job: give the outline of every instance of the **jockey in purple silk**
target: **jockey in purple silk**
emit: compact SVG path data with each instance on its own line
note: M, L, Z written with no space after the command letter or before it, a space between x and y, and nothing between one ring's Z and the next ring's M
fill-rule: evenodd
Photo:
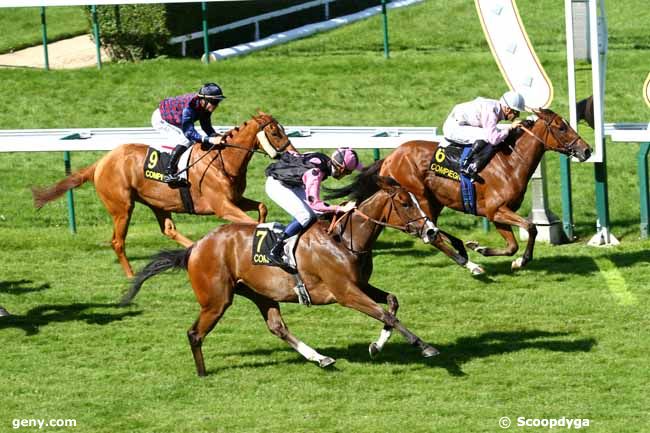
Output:
M152 115L152 126L168 138L174 148L167 166L164 181L172 187L186 186L186 182L178 177L177 170L178 161L182 153L193 143L200 142L205 145L211 144L216 145L220 143L220 135L216 133L212 126L211 115L225 97L220 86L214 83L205 83L198 92L165 99L159 105ZM202 135L195 129L194 125L197 119L206 135Z

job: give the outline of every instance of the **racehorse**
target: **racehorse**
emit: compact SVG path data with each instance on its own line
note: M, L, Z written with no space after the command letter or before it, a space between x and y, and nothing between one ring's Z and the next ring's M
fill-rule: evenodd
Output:
M519 269L532 260L537 229L534 224L515 213L521 205L529 181L545 152L550 150L574 157L583 162L591 156L590 147L562 117L547 108L534 111L536 121L525 121L521 130L513 130L489 163L480 173L484 183L475 183L477 216L484 216L494 223L497 230L507 243L504 249L490 248L471 241L466 243L469 248L485 256L512 256L518 251L518 244L512 231L512 224L525 229L529 235L523 256L513 261L511 266L513 270ZM460 183L434 174L429 168L440 143L425 141L409 141L401 145L385 158L380 171L381 175L393 177L405 188L415 194L428 217L436 224L439 215L445 206L458 211L463 211ZM434 241L436 246L460 265L468 267L475 273L482 273L481 269L474 269L467 265L467 253L461 241L449 235L456 252L451 251L443 245L444 237L440 236Z
M417 236L428 242L433 227L417 204L414 196L402 188L393 179L376 176L377 166L371 166L362 173L353 185L354 192L350 197L360 203L358 209L349 212L330 225L329 234L327 221L316 221L301 237L296 250L296 260L299 273L310 294L312 304L319 305L334 303L362 312L382 322L384 327L378 340L370 345L371 356L379 352L395 327L413 345L421 350L424 357L435 356L438 351L411 332L396 318L398 302L395 296L368 283L372 270L372 246L385 226L393 227ZM252 264L252 239L255 225L236 223L219 227L186 250L160 252L136 277L129 292L123 297L122 304L128 304L138 292L145 280L168 269L177 268L186 269L196 297L201 307L198 319L188 331L189 342L199 376L204 376L206 371L201 347L204 339L217 323L231 304L235 294L246 297L256 304L264 319L270 332L283 340L307 359L325 367L336 361L320 354L290 333L281 316L279 302L298 302L298 297L293 288L296 283L293 276L279 268ZM381 308L378 303L388 304L388 312Z
M163 183L145 178L144 169L148 147L143 144L124 144L111 151L93 164L74 173L50 187L32 189L35 207L40 208L49 202L63 195L66 191L79 186L88 181L93 182L97 193L113 219L113 234L111 244L127 277L135 275L125 254L125 240L135 202L143 203L153 211L159 224L161 232L171 239L186 247L193 242L178 232L172 219L172 213L189 213L178 191ZM189 163L188 178L194 213L201 215L212 214L233 222L255 222L244 211L258 210L260 223L265 220L267 209L264 204L244 197L247 167L253 153L265 149L268 154L289 148L295 151L282 126L270 115L260 112L255 117L225 134L221 144L204 151L200 143L194 143Z

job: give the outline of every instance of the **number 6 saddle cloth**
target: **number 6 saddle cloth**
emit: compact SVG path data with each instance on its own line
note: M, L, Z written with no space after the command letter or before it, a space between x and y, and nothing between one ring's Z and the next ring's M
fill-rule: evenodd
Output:
M166 173L165 169L171 156L170 153L164 152L161 151L152 147L149 147L144 163L144 178L152 180L162 182ZM189 150L184 151L179 160L178 165L179 176L187 181L187 175L188 171L186 170L191 152L191 145Z

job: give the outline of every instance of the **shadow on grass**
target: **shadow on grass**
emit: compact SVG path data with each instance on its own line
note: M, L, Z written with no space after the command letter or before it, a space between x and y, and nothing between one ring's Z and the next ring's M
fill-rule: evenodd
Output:
M77 303L65 305L43 305L30 309L25 315L15 314L4 317L0 317L0 330L7 328L18 328L23 330L28 336L40 333L40 328L51 323L56 323L78 321L84 321L89 324L100 325L105 325L115 321L120 321L125 318L140 315L142 311L132 311L117 313L110 313L88 312L87 309L102 308L116 309L121 307L116 304L86 303Z
M598 342L593 338L567 340L562 338L572 335L566 332L550 332L539 330L524 330L520 331L498 331L488 332L472 337L461 337L453 343L444 345L433 345L441 352L437 357L423 358L419 350L404 342L389 342L382 352L371 360L368 351L368 344L356 343L344 348L339 346L322 348L316 348L321 354L338 359L344 359L353 363L411 365L417 364L437 368L444 368L450 375L460 377L465 376L461 366L473 360L512 353L530 349L569 353L576 352L589 352ZM298 355L295 359L284 361L273 361L245 363L218 368L210 373L231 369L264 367L282 363L309 363ZM278 352L294 352L290 347L239 352L229 352L227 356L270 356Z
M34 286L32 280L21 279L23 280L9 281L0 281L0 293L4 293L9 294L18 295L31 292L35 292L45 290L51 288L50 284L42 284L38 286Z

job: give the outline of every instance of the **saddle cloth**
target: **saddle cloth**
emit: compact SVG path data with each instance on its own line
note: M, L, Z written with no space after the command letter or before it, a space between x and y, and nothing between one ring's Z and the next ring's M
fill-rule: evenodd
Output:
M284 254L286 258L284 267L271 262L267 256L284 230L283 224L273 223L265 223L257 225L254 232L252 240L252 260L254 264L261 265L281 267L284 269L293 273L297 273L297 268L295 254L295 250L299 235L295 235L287 239L284 244Z
M453 142L445 147L439 147L434 154L430 165L430 169L435 175L453 180L461 183L461 197L465 213L476 214L476 203L475 186L471 179L460 173L460 167L470 152L471 148L467 146L461 147Z
M165 174L165 169L171 156L169 153L164 152L152 147L148 147L147 154L144 163L144 177L148 179L160 182L163 182ZM191 149L184 151L179 160L178 165L178 171L181 171L180 177L187 180L187 170L183 171L188 166L189 158L191 154Z

